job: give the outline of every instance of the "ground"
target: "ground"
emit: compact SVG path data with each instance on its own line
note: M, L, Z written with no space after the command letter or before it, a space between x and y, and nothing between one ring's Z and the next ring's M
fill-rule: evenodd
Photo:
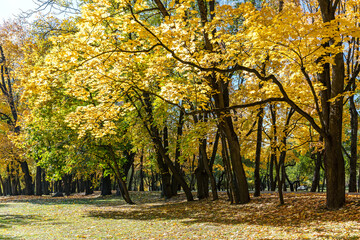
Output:
M0 197L0 239L332 239L360 239L360 195L347 195L346 205L338 211L330 211L325 208L325 195L308 193L285 193L285 205L279 207L277 194L273 193L262 194L261 197L253 198L249 204L241 205L230 205L226 198L226 193L220 194L221 199L217 201L206 200L187 202L182 194L168 201L161 199L158 192L131 192L132 197L137 205L127 205L121 198L113 196L107 197L101 197L98 193L88 196L77 195L59 198L26 196L10 197Z

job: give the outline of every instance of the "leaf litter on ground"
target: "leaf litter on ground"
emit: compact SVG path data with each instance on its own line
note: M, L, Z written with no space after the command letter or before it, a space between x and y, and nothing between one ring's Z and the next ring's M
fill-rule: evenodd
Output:
M199 201L187 202L183 193L168 200L161 199L159 192L130 192L137 205L127 205L120 197L112 196L102 197L97 193L87 196L76 194L68 197L54 198L47 196L22 196L0 197L0 239L146 239L332 239L360 239L360 195L356 194L347 195L347 200L344 207L335 211L330 211L325 208L326 195L321 193L285 193L285 205L279 205L277 193L264 193L259 197L253 197L250 203L243 205L231 205L227 199L226 193L220 193L220 200L214 201L207 199Z

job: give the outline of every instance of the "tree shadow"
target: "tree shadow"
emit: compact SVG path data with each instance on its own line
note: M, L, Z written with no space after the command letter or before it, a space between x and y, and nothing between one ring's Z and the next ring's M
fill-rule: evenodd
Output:
M17 239L21 239L22 238L10 236L0 235L0 239L7 240Z
M38 215L24 215L14 214L10 215L6 214L7 215L0 215L0 228L9 228L13 225L22 225L29 224L34 222L38 222L42 220L40 216ZM0 239L2 239L1 236Z
M337 222L352 221L360 223L359 215L359 199L354 199L346 204L342 209L335 211L330 211L325 208L325 195L303 194L286 194L286 204L279 207L277 196L273 194L264 195L260 198L253 198L250 203L242 205L230 205L225 199L223 195L221 200L215 201L206 200L189 202L170 202L154 204L143 204L125 207L121 206L92 210L88 211L88 216L97 218L143 220L143 221L168 219L179 220L181 223L189 225L197 223L226 224L229 225L241 224L256 225L264 225L278 227L283 227L291 229L300 227L311 222Z
M10 198L5 202L24 203L36 204L43 205L71 205L76 204L85 205L106 206L110 206L117 205L115 206L124 205L129 205L124 201L122 196L116 196L115 194L107 196L101 196L99 192L91 195L86 196L82 194L78 194L74 195L61 197L41 196L21 196ZM161 192L131 192L130 195L134 202L138 204L147 203L158 202L164 201L160 196Z

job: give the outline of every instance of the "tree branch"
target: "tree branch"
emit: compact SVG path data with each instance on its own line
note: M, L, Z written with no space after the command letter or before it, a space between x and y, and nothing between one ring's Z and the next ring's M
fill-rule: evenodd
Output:
M197 110L184 113L187 115L193 115L201 113L223 112L225 112L234 109L238 109L252 107L268 103L273 102L284 102L287 100L284 98L270 98L268 99L267 99L256 102L244 104L235 105L223 108L216 108L209 110Z

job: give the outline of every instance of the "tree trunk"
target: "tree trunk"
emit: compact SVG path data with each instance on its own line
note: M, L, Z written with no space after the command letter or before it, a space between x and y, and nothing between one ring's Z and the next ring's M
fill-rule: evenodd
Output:
M181 172L179 160L181 154L180 149L180 139L183 134L184 116L184 112L180 110L179 117L177 130L176 141L175 156L174 160L175 168L180 172ZM172 195L175 196L177 195L177 192L179 188L179 184L175 177L173 175L172 178Z
M150 99L150 97L148 93L143 93L145 106L145 109L147 113L148 117L148 124L151 124L148 127L147 123L146 123L148 132L155 146L156 150L161 156L163 158L164 162L170 170L183 189L184 192L188 201L192 201L193 197L191 191L186 182L184 178L178 170L173 164L163 144L157 127L153 121L152 105ZM142 120L145 121L144 117Z
M70 196L71 192L71 188L72 176L71 174L65 174L63 178L64 186L64 192L66 196Z
M199 199L203 199L208 197L209 196L208 185L209 177L205 169L205 162L207 162L207 161L203 159L206 158L206 141L204 145L202 139L199 145L199 149L198 166L195 171L195 175L197 180L197 196Z
M358 115L355 104L354 99L354 95L349 98L350 109L349 107L351 119L350 121L351 129L351 140L350 169L349 188L349 192L356 192L357 190L356 176L357 172L356 170L357 164L357 144L358 124ZM353 86L353 90L355 90L355 86Z
M101 184L101 195L103 196L110 195L112 194L111 187L111 181L110 174L109 174L105 176L104 175L104 170L103 173Z
M285 164L283 161L281 168L282 173L281 177L282 175L281 181L282 179L283 191L285 192L287 191L286 180L285 182L286 178L286 171Z
M327 185L326 183L327 191L327 207L330 209L337 209L341 207L345 202L345 180L344 161L342 153L341 144L341 131L339 133L340 142L332 137L331 140L325 140L325 157L326 179ZM335 136L336 134L332 135Z
M281 171L281 155L279 161L279 162L278 164L276 160L275 161L276 177L277 184L278 186L278 190L280 205L283 205L284 203L283 193L281 177L280 173L281 175L280 169ZM284 154L283 153L282 151L280 155Z
M93 192L93 188L92 179L91 181L92 177L90 177L90 179L85 180L85 195L88 195L93 194L94 190Z
M235 186L233 174L231 170L231 166L229 158L228 149L225 136L223 135L225 134L221 134L222 152L222 156L224 168L226 173L227 183L227 193L231 204L234 203L235 195L234 196L235 190Z
M197 189L197 196L199 200L207 198L208 196L206 192L205 185L207 184L205 183L208 179L207 180L207 176L203 168L203 166L198 166L195 170L196 183ZM199 163L201 162L199 159Z
M271 152L270 159L269 175L270 181L270 189L271 191L275 191L276 187L276 181L274 179L273 172L274 174L274 169L273 169L275 161L276 161L276 155L272 153Z
M288 182L290 189L291 192L294 192L294 186L292 182L290 180L287 174L286 175L286 170L285 173L285 177L287 182Z
M232 166L232 170L234 174L235 183L236 183L235 189L234 198L235 203L242 203L240 204L248 203L250 199L247 181L241 158L240 147L239 140L234 128L232 118L229 111L225 111L217 112L217 117L219 120L219 129L224 135L226 137L230 152L230 161ZM215 101L215 107L219 109L223 109L230 106L229 91L229 81L225 81L224 79L219 79L214 76L209 80L211 85L213 89L219 93L214 94L213 97Z
M36 189L36 194L37 196L41 196L43 194L42 187L42 168L39 166L37 166L36 169L36 182L35 180L36 186L35 185Z
M44 169L42 171L42 178L43 188L43 192L45 195L49 195L50 194L49 187L50 183L46 180L46 173Z
M159 151L156 151L156 158L161 175L162 185L162 195L166 198L164 199L169 199L172 197L171 180L171 175L169 172L168 166L165 163L163 159L163 157ZM153 188L152 190L154 190Z
M320 80L326 88L321 95L322 109L326 135L324 140L325 142L324 157L327 188L327 207L330 209L337 209L344 205L345 201L345 172L344 161L342 153L342 134L343 96L338 96L344 92L345 71L343 53L338 53L333 58L333 63L330 71L330 64L324 64L323 72L319 74ZM335 14L339 5L339 1L335 3L338 4L333 6L333 2L329 0L318 0L321 12L321 15L324 23L330 22L335 19ZM338 47L343 43L335 43L331 40L324 45ZM327 100L337 97L335 101L331 102Z
M345 174L344 161L342 151L342 125L343 103L343 97L338 97L340 98L330 104L329 125L329 136L325 140L325 162L327 189L327 207L330 209L337 209L344 205L345 201ZM342 54L337 54L335 61L336 65L333 66L332 98L343 92L342 91L344 86L344 64Z
M17 176L13 176L12 178L12 182L11 187L12 185L12 191L13 195L16 195L14 196L21 194L21 192L18 192L17 185Z
M256 197L260 196L261 187L260 170L260 161L261 153L262 135L263 115L263 108L260 108L259 110L258 117L257 136L256 148L255 163L254 177L255 179L255 188L254 197Z
M1 174L0 176L0 194L1 196L5 196L6 195L5 192L4 184Z
M144 158L143 151L144 151L142 148L142 152L140 158L140 170L139 174L140 176L140 180L139 191L144 191L144 179L143 164L143 156Z
M311 189L310 191L312 192L316 192L317 187L318 188L320 180L320 170L321 166L322 154L321 152L317 152L316 155L316 159L314 159L315 163L315 166L313 178Z
M133 180L134 176L134 162L131 166L131 172L128 184L128 188L130 192L132 189Z
M24 175L25 185L25 195L34 195L34 189L32 181L32 177L31 177L27 162L25 161L20 161L21 168Z

